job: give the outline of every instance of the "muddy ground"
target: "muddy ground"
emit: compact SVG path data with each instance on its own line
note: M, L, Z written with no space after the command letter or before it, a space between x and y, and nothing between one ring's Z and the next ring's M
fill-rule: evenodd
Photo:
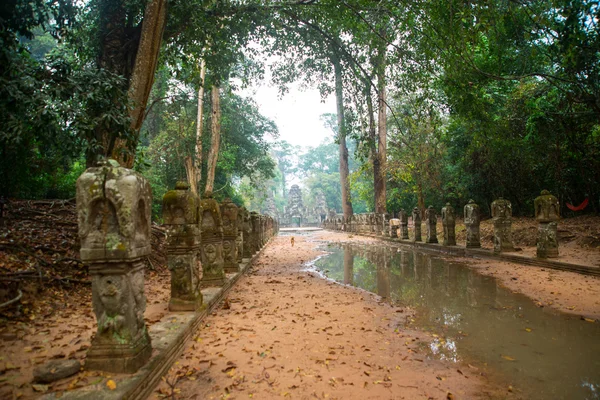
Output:
M507 383L492 384L477 365L460 366L428 361L421 348L429 339L428 333L410 330L403 325L413 311L383 305L376 296L320 279L303 270L303 264L318 255L314 245L297 236L294 248L289 245L289 237L278 237L266 250L255 269L235 287L225 306L210 316L173 370L155 394L156 398L174 393L177 398L231 398L289 396L295 398L465 398L518 396L518 387L507 393ZM84 372L50 385L35 387L32 381L33 367L51 359L75 358L83 362L95 327L95 319L91 307L91 291L87 267L79 261L74 203L66 201L13 202L4 223L0 225L0 304L14 298L19 289L22 297L10 306L0 309L0 398L36 398L46 391L62 391L109 379L109 375L96 372ZM481 273L495 276L509 289L529 295L542 307L552 307L582 316L592 322L600 316L599 278L527 266L469 259L469 263ZM585 216L561 221L559 225L561 260L600 267L600 217ZM147 323L152 324L167 312L170 278L162 248L164 240L161 228L153 225L153 254L148 260L146 277ZM513 228L516 245L521 248L520 254L534 254L536 225L532 219L514 219ZM320 240L343 241L372 241L376 240L332 232L320 232ZM482 221L482 240L484 247L491 247L491 221ZM457 224L458 244L464 243L464 230Z
M319 256L314 243L301 236L295 236L295 246L291 246L290 237L279 236L267 247L249 274L241 279L229 295L225 305L208 317L194 340L187 345L181 357L151 398L160 399L175 393L177 398L194 399L296 398L301 399L402 399L505 398L512 395L506 386L500 387L481 375L477 366L442 362L428 358L423 344L433 338L422 332L406 328L404 323L413 315L411 310L388 305L377 296L358 289L333 283L307 271L304 263ZM323 238L341 234L323 234Z

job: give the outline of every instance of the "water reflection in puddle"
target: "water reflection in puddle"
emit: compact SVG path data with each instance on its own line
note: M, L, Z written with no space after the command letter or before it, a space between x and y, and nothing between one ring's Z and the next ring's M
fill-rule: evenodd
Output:
M314 266L328 277L342 283L353 285L377 294L395 304L417 308L418 315L414 323L419 328L432 331L435 338L431 345L431 354L442 359L472 363L474 369L470 373L488 369L519 389L527 399L600 399L600 324L586 322L576 317L568 316L547 308L537 308L530 299L498 286L494 278L480 275L461 264L447 262L439 258L407 249L346 244L328 246L330 254L316 261Z

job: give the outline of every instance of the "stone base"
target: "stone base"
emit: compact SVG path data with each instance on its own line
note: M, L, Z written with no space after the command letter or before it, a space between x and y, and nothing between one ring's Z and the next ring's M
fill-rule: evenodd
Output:
M171 298L169 304L169 311L199 311L207 307L203 303L203 298L201 293L198 298L194 301L190 300L186 300L174 298Z
M237 264L224 265L224 270L226 274L229 273L235 273L239 272L239 264L235 263Z
M476 243L466 243L466 248L481 248L481 244L478 242Z
M92 344L86 355L85 366L85 370L96 370L114 373L124 373L131 374L142 368L150 358L152 353L151 341L147 331L145 330L137 342L128 344L107 344L99 343L95 340L92 340Z
M200 288L216 287L220 287L224 285L226 281L226 277L221 277L223 278L207 279L208 280L202 279L200 280L199 285Z

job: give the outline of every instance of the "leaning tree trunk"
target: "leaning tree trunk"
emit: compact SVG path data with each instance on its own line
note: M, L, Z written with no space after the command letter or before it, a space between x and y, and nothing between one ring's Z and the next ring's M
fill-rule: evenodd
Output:
M203 58L201 62L201 83L198 92L198 100L197 104L198 106L196 132L195 153L196 154L192 162L192 157L188 156L186 157L185 162L186 173L188 178L188 182L190 186L190 191L196 195L199 195L198 188L201 180L202 172L202 140L203 118L203 103L205 79L206 68L206 64Z
M380 55L378 65L377 81L378 89L378 145L376 157L378 161L378 169L375 173L374 179L375 199L375 212L381 214L386 213L386 166L387 134L386 99L385 76L385 48L380 49Z
M343 99L343 92L342 71L340 61L335 51L332 54L332 61L334 66L335 78L335 87L337 111L338 132L339 150L339 164L342 201L342 211L346 220L353 215L353 209L350 194L348 155L348 149L346 143L346 130Z
M128 89L128 97L133 107L130 112L131 128L134 137L128 142L125 138L117 137L110 152L112 157L128 168L132 168L134 163L136 149L140 130L145 117L145 112L147 103L153 83L166 19L167 0L151 0L146 7L142 24L140 40Z
M213 191L215 174L219 151L220 141L221 116L220 103L220 88L217 86L212 86L212 106L211 129L211 146L208 157L207 176L205 189L205 193L212 192Z
M368 85L366 94L367 106L369 121L369 129L368 136L369 134L370 152L369 157L370 157L373 168L374 195L375 211L378 212L377 210L379 195L378 188L379 178L381 174L380 169L380 160L377 151L377 144L378 140L376 136L376 130L373 103L370 91L370 86Z

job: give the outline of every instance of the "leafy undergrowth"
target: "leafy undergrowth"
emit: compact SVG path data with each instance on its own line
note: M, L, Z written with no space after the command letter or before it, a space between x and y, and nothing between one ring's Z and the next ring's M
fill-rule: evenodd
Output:
M12 201L5 210L4 222L0 222L0 304L4 305L0 310L0 398L30 398L47 391L68 390L109 379L107 375L96 372L84 372L50 385L37 385L32 382L34 367L51 359L76 359L83 361L95 330L95 318L91 305L91 283L87 266L79 260L79 243L74 200ZM159 320L165 312L169 294L169 278L164 251L164 232L157 226L152 226L152 253L146 264L147 323L151 324Z

